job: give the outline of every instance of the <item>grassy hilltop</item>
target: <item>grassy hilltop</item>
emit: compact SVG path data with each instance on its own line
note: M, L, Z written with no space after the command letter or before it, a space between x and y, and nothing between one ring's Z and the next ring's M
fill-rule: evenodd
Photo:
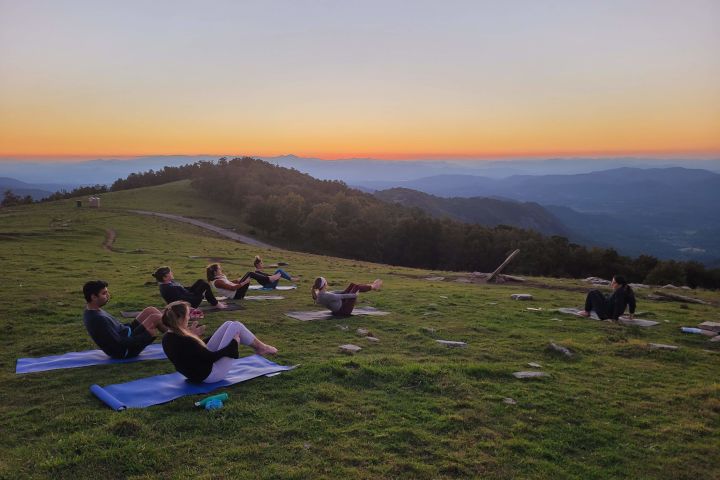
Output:
M649 302L639 290L639 308L661 324L644 330L560 315L552 308L580 305L586 285L579 281L535 278L531 285L479 285L423 280L432 272L279 250L264 250L228 241L192 226L124 212L131 208L183 214L247 232L240 218L200 197L184 183L105 194L102 209L75 208L72 200L0 210L0 262L2 266L0 360L0 415L3 437L0 478L502 478L620 478L709 479L720 477L720 345L697 335L682 335L678 328L720 318L718 306ZM223 409L211 412L193 408L194 396L141 410L113 412L88 392L91 383L111 384L174 371L169 361L152 361L15 375L15 360L93 348L81 322L83 282L100 277L110 282L109 313L162 303L150 273L159 265L171 264L178 280L187 284L202 276L209 257L220 259L231 274L244 274L258 252L269 262L286 261L290 272L303 275L298 291L283 292L283 301L245 302L245 310L205 316L210 333L226 319L240 319L263 340L280 348L276 363L302 365L293 371L228 387L230 399ZM309 291L313 277L323 273L334 287L381 277L385 289L362 296L362 303L393 312L387 317L364 317L305 323L283 316L285 311L313 309ZM511 372L530 369L527 362L539 362L550 378L518 381ZM545 350L551 340L577 351L576 359L566 360ZM364 350L351 357L339 353L339 344L359 344ZM373 344L354 333L359 326L371 330L381 341ZM467 341L466 349L447 349L434 339ZM648 342L679 345L679 351L650 351ZM101 246L109 229L117 233L111 251ZM511 293L532 293L533 302L513 302ZM717 302L717 292L696 291L691 295ZM514 406L502 402L507 396L517 401Z

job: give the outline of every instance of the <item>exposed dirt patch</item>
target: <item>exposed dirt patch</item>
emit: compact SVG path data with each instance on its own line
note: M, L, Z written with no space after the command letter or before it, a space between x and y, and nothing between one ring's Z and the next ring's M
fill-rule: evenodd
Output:
M116 238L116 233L114 229L106 229L105 232L106 234L105 239L102 245L102 248L106 250L111 252L114 251L112 247L113 244Z

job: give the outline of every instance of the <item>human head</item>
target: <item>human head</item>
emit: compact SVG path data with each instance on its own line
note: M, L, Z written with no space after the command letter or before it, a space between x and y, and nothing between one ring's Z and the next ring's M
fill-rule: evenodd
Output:
M255 256L254 263L255 268L261 268L263 264L263 261L261 257L259 256Z
M159 282L163 282L172 278L167 278L169 277L167 276L172 274L170 267L166 266L162 266L157 269L153 274L153 275L156 279Z
M311 291L312 296L314 300L317 300L317 293L321 290L327 286L327 280L323 277L321 276L316 278L312 286Z
M162 316L162 323L170 330L177 332L181 332L186 329L190 311L190 305L184 301L176 301L169 304L164 308Z
M220 264L218 263L214 263L209 265L206 267L206 276L208 281L212 281L213 280L219 275L222 273L222 268Z
M615 289L621 287L627 286L627 282L623 275L614 275L611 282L611 286Z
M98 306L104 306L109 300L109 294L107 290L108 283L102 280L87 281L83 287L83 293L87 303L96 302Z

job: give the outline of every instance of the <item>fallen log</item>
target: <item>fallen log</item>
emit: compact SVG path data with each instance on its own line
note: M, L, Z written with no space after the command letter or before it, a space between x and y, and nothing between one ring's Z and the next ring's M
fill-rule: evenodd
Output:
M654 294L657 296L665 298L674 301L686 303L690 303L708 305L709 303L702 300L677 294L659 291L655 291Z

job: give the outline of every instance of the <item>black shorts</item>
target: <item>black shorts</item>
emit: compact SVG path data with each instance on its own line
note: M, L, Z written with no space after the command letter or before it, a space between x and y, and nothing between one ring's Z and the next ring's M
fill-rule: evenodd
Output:
M154 342L155 337L149 335L144 326L136 320L134 320L129 325L125 324L128 328L128 336L134 337L137 336L147 337L146 341L139 344L128 349L124 358L130 358L138 356L146 347Z

